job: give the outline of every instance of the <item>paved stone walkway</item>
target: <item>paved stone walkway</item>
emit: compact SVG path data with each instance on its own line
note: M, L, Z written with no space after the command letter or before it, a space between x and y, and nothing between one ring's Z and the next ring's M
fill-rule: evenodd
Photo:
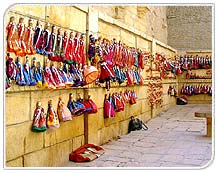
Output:
M117 167L192 167L203 167L207 165L211 159L212 153L212 141L210 137L206 137L206 120L201 118L194 118L194 112L197 111L207 110L211 109L211 105L190 104L190 105L179 106L177 105L164 112L147 122L149 129L148 131L134 131L129 134L121 136L120 139L112 141L102 146L106 150L105 154L92 162L80 163L69 162L64 165L66 167L110 167L108 168Z

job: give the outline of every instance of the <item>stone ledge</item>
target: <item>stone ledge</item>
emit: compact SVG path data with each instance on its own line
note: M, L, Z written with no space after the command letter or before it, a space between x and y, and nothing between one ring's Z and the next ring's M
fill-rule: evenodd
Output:
M93 84L92 84L81 87L75 87L63 88L59 88L51 90L44 88L39 88L35 86L19 86L15 84L16 85L12 85L12 87L6 90L6 93L18 93L22 92L39 91L49 91L47 92L54 91L73 90L71 89L75 90L88 89L102 88L103 90L105 87L105 83L101 84L100 83L101 87L98 86ZM136 84L131 86L127 86L126 82L121 84L119 84L116 82L111 82L111 88L124 87L134 87L141 86L145 86L152 80L143 80L144 84L142 85L138 85Z
M156 44L161 46L167 49L169 49L169 50L174 52L177 53L177 50L166 44L160 41L155 39L156 40Z
M190 50L186 51L187 55L189 53L197 53L195 54L200 53L212 53L212 50L210 49L206 50L202 49L203 50Z
M179 82L177 83L212 83L212 79L181 79L177 81Z

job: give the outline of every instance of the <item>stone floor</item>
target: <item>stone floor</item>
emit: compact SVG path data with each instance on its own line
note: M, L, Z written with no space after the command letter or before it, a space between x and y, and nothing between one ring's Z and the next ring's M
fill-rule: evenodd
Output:
M185 167L183 168L193 167L198 168L206 166L210 161L212 157L212 138L205 136L206 132L206 120L201 118L194 118L194 112L197 111L207 110L211 109L211 105L190 104L190 105L179 106L177 105L164 112L147 122L149 129L148 131L134 131L129 134L121 136L120 139L112 141L102 146L106 151L105 154L92 162L80 163L69 162L62 166L69 167L105 167L109 168L118 167L142 167L146 168L157 167Z

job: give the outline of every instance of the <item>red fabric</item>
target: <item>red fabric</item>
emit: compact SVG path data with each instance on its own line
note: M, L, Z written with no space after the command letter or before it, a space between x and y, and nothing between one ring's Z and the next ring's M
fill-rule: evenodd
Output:
M136 104L136 99L134 94L136 93L132 92L130 94L130 102L129 102L131 105Z
M115 73L111 65L110 65L105 62L104 61L101 65L101 68L100 81L104 81L110 79L110 78L115 76Z
M78 63L79 59L80 59L79 50L79 45L80 47L79 42L79 38L76 36L75 36L73 44L74 53L75 57L74 58L74 62Z
M14 53L18 56L25 56L27 52L26 51L26 46L24 42L25 35L26 33L26 29L25 25L21 22L19 22L17 26L18 37L18 41L19 47L22 49Z
M181 75L183 73L181 69L181 66L179 64L178 67L176 71L176 75Z
M130 73L129 71L130 70L126 71L127 80L127 84L128 86L133 85L133 77Z
M97 110L97 105L94 103L92 99L88 99L88 101L92 108L92 110L87 113L97 113L98 109Z
M97 113L97 109L98 111L96 104L92 101L94 100L89 99L87 100L82 101L82 103L85 107L87 109L92 109L86 112L89 114L94 113Z
M79 154L83 154L87 149L88 148L90 147L96 149L98 151L103 150L103 148L99 146L97 146L93 144L86 144L82 146L77 149L76 150L71 152L69 156L69 160L71 161L78 162L87 162L91 160L88 158L86 158Z
M183 95L184 96L179 97L182 99L183 99L183 101L187 102L188 101L187 97Z
M84 40L80 39L79 42L79 55L80 59L78 61L79 64L82 64L82 66L86 65L85 49L85 48L84 44L85 46Z
M139 68L144 69L143 56L143 54L141 53L139 53L138 66Z
M68 57L66 53L67 53L67 49L69 40L67 36L68 35L64 35L63 40L63 49L64 55L62 61L68 60L67 59Z
M69 38L68 43L65 54L65 60L70 60L71 61L75 60L74 48L73 43L74 42L73 38Z
M107 97L106 99L107 95L105 95L104 104L104 118L108 118L113 117L115 116L115 112L114 108L112 104L112 99L111 101L112 97L110 95L108 100Z
M33 47L33 42L34 32L32 27L30 26L28 26L27 29L25 37L25 41L27 52L28 55L32 55L36 54L36 52Z
M113 97L115 104L116 110L114 111L119 112L124 111L124 105L120 98L117 96L113 95Z

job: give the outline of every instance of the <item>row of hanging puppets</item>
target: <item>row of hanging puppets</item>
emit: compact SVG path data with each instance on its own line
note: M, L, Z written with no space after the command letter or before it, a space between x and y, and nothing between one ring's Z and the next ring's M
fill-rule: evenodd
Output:
M191 70L187 72L186 77L186 79L211 79L212 77L212 69L209 69L209 71L208 69L204 75L199 75L191 71Z
M201 94L209 94L207 95L212 96L212 87L208 85L203 84L195 85L190 85L184 84L181 90L181 94L187 95L189 96Z
M9 23L6 28L7 34L7 52L14 52L16 56L20 56L33 55L37 53L48 56L49 60L61 62L65 62L69 64L78 64L83 66L86 65L85 42L84 43L85 34L77 32L76 33L72 32L68 35L67 31L64 31L64 36L61 28L56 29L56 26L53 25L50 30L50 24L46 23L44 29L38 20L35 27L33 25L33 19L29 19L27 28L24 23L24 18L20 17L18 24L15 23L15 17L12 16ZM144 68L143 60L143 56L147 56L148 53L144 53L140 50L133 47L130 47L120 41L118 43L115 38L111 41L100 36L97 40L93 35L89 35L89 40L88 57L93 64L104 61L110 65L115 65L121 68L134 66L138 67L142 69Z
M146 70L146 72L153 71L159 71L160 73L160 78L163 79L169 78L169 72L173 73L176 76L183 74L184 71L195 69L211 69L212 67L212 60L211 56L206 55L206 56L191 55L187 55L175 56L175 58L173 59L167 59L164 55L157 53L156 53L155 57L151 59L154 63L155 64L155 68L150 67L150 68Z
M43 132L47 130L48 129L56 129L60 127L60 122L71 121L74 117L79 116L85 113L90 114L97 113L98 109L96 105L93 100L89 97L88 99L82 99L79 94L77 100L73 100L73 95L71 92L69 95L69 99L67 105L62 99L62 97L60 97L58 103L57 110L56 112L53 106L52 100L48 100L48 107L46 112L41 103L39 100L37 103L34 112L32 127L32 131L35 132ZM125 92L115 93L109 94L109 96L108 97L106 93L105 95L104 102L104 118L108 118L115 117L115 112L119 112L124 111L124 109L127 104L132 104L130 105L136 104L136 101L137 97L135 91L126 90Z
M9 23L6 28L7 32L7 60L11 52L18 56L15 64L12 59L6 62L7 84L6 88L10 88L10 80L16 79L16 83L19 85L36 85L38 78L31 74L32 67L35 68L33 63L31 68L30 66L27 61L21 68L22 65L19 60L20 57L31 55L38 54L46 55L50 61L62 62L70 65L71 71L77 71L73 73L83 73L84 77L80 74L76 74L79 78L81 85L89 84L95 81L102 83L106 82L106 87L110 88L110 81L117 81L121 84L127 78L129 86L135 83L142 83L143 79L139 73L139 69L144 69L144 65L143 60L145 56L148 56L148 53L144 53L140 50L133 47L129 47L120 41L118 42L114 39L110 41L107 39L100 37L97 39L92 35L89 36L89 40L88 57L91 62L92 66L87 66L85 48L85 41L84 43L85 34L76 33L74 37L74 32L70 33L69 38L66 30L63 35L60 27L56 33L56 27L53 25L50 32L50 24L46 23L43 30L39 20L34 28L33 26L33 20L29 19L27 28L24 23L24 18L20 18L17 25L13 16L12 16ZM22 75L23 71L25 71L26 66L30 69L26 69L29 73L27 78L33 79L33 82L24 81L26 74ZM47 71L47 59L43 68L40 63L37 68L43 71ZM52 82L54 86L50 87L51 88L58 88L60 80L57 85L57 86ZM85 78L83 83L81 77ZM48 79L48 81L54 81L52 79ZM34 80L35 77L36 83Z
M106 87L109 91L110 87L110 80L117 83L121 84L127 81L127 85L129 86L137 84L142 86L143 82L143 79L138 69L132 70L134 69L129 69L125 71L120 70L119 68L114 66L109 72L107 68L104 68L108 66L103 66L102 69L97 69L93 66L87 66L84 68L80 68L76 65L59 62L57 68L52 60L46 59L44 67L41 64L35 57L32 60L32 62L29 62L29 58L30 57L26 56L24 65L22 64L19 56L14 63L13 59L10 55L8 52L6 59L6 89L11 87L13 81L20 86L36 86L51 89L73 87L83 86L95 82L98 84L106 82Z
M125 90L127 91L123 92L122 91L109 94L105 94L104 103L104 118L110 118L115 117L115 112L119 112L124 111L126 105L130 104L131 105L137 104L136 103L137 96L134 90Z
M71 121L73 117L78 116L85 113L89 114L96 113L98 110L96 105L90 97L90 95L88 99L83 99L79 96L77 100L74 100L73 97L72 93L69 94L69 99L67 104L66 105L60 96L58 103L57 110L56 112L53 106L52 100L48 100L48 106L47 113L40 102L37 102L36 107L34 111L34 114L32 127L32 131L37 132L43 132L47 130L47 128L51 129L55 129L60 127L60 122Z
M37 84L41 87L42 82L46 88L55 88L64 87L61 85L74 82L73 86L82 86L94 82L101 83L105 83L108 90L110 89L110 81L117 82L121 84L127 81L127 85L139 84L143 84L143 79L140 73L141 69L144 69L144 61L153 61L156 66L155 70L151 68L145 71L154 70L159 71L162 79L167 78L170 71L175 75L179 75L188 69L211 68L212 62L210 56L203 57L188 55L177 57L173 60L167 58L161 54L157 54L153 57L147 52L143 52L139 49L128 46L124 43L115 39L110 40L100 37L96 38L92 35L89 36L89 43L87 53L88 58L86 58L85 47L85 34L83 34L72 32L69 35L65 30L63 35L61 28L56 29L56 26L46 23L44 29L38 20L35 27L33 25L34 21L31 19L28 20L28 26L25 26L24 22L24 18L20 18L17 25L15 21L15 17L12 16L7 26L7 52L9 53L13 52L18 57L15 63L11 60L7 61L6 71L7 75L6 82L6 88L9 88L11 84L11 80L15 80L18 85L33 85ZM29 62L22 64L20 63L19 58L36 54L36 53L48 56L43 67L40 64L35 68L33 63L30 68ZM57 67L47 62L49 59L51 62L55 61L64 63L60 73L63 79L63 81L57 73ZM87 59L91 60L91 66L87 66ZM35 76L33 69L37 71ZM64 75L63 71L69 73ZM53 75L51 69L54 70Z
M42 26L40 21L37 21L35 28L33 25L33 19L28 19L28 26L25 26L23 17L20 17L17 25L14 16L12 16L6 28L7 34L7 51L15 53L16 56L20 56L33 55L37 53L42 55L46 55L50 60L55 61L62 62L66 61L69 63L76 63L84 65L86 64L85 52L84 49L85 44L84 42L85 34L70 32L69 39L67 31L64 31L64 36L62 33L62 28L57 28L53 25L50 30L50 23L46 23L44 29Z

